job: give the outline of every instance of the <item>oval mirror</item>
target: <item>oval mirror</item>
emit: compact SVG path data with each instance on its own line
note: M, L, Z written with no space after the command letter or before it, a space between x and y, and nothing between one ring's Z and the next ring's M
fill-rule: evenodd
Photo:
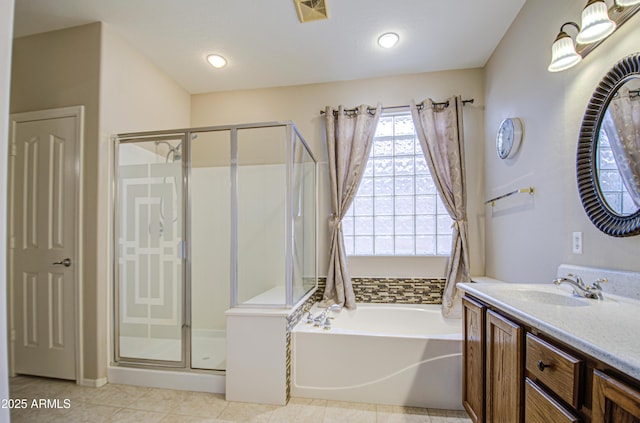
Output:
M620 237L640 234L640 54L635 54L625 58L616 64L602 80L592 96L583 119L577 151L577 168L578 186L583 206L592 222L602 231L610 235Z

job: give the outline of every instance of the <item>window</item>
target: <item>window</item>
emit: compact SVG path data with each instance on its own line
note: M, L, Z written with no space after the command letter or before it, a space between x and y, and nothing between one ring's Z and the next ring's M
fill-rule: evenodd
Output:
M380 118L363 178L353 202L346 214L342 224L347 255L364 256L430 256L450 254L452 229L452 221L441 201L430 173L414 128L411 113L385 113Z
M601 129L599 133L599 140L597 146L597 154L596 158L597 168L598 183L607 204L618 214L627 215L633 214L638 209L635 203L632 199L624 184L610 144L609 139L605 130Z

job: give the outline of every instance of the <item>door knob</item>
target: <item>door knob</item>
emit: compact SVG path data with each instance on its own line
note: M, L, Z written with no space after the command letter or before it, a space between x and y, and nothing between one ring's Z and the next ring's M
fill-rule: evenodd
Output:
M66 258L62 260L52 263L54 265L62 265L66 267L70 267L72 263L70 258Z

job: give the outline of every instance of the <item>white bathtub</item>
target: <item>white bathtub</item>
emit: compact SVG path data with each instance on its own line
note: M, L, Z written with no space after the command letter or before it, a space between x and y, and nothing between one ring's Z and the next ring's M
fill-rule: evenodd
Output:
M343 310L337 313L331 313L335 318L329 331L307 324L304 318L292 329L292 367L291 396L433 408L461 410L462 374L462 331L460 319L443 319L438 305L359 304L356 310ZM319 311L315 305L311 312L315 316Z

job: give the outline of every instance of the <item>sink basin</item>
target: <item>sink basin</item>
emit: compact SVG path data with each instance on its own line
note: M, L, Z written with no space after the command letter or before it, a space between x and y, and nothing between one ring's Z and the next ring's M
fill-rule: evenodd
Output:
M550 305L555 305L573 307L582 307L591 305L591 303L597 301L589 299L577 297L565 291L561 291L560 293L551 292L544 290L530 289L518 289L517 291L521 296L520 300L527 301L538 302Z

